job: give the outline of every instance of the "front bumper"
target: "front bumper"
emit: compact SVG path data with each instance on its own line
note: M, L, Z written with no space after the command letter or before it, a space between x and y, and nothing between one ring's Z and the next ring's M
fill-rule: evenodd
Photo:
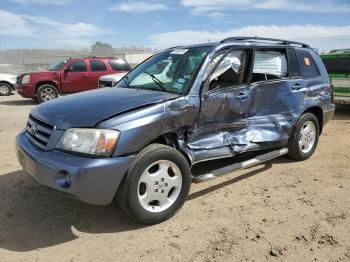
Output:
M91 158L72 155L57 150L47 151L43 151L31 143L26 136L25 132L21 132L16 139L16 152L18 160L25 172L40 184L60 192L84 202L100 205L108 205L113 199L118 187L122 180L127 170L134 158L134 156L112 158Z
M16 87L17 93L21 95L22 97L27 98L34 98L36 94L35 93L35 85L31 84L17 84Z

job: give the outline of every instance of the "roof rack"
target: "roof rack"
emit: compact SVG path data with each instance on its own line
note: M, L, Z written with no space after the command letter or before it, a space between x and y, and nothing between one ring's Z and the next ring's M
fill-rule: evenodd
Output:
M105 56L91 55L84 55L86 56L81 56L82 59L83 58L93 58L91 59L99 58L101 59L106 58L113 59L116 57L110 56ZM80 58L80 57L74 57L76 58Z
M225 43L235 41L254 41L258 42L260 41L275 42L286 45L299 45L302 47L307 48L311 47L309 45L304 43L293 41L279 39L271 38L254 37L250 37L242 36L240 37L232 37L226 38L220 41L220 43Z

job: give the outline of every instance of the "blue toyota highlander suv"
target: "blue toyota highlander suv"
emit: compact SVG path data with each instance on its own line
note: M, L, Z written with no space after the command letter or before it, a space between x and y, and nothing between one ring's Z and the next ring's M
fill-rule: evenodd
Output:
M200 182L215 178L235 170L252 166L285 154L296 160L304 160L310 157L316 148L323 126L331 119L334 112L331 89L326 70L318 54L306 44L282 40L251 37L231 37L220 42L170 48L149 58L124 77L113 87L72 95L39 105L31 111L26 127L17 137L17 157L24 170L40 184L85 202L107 206L115 197L124 211L132 218L143 223L158 223L171 217L183 204L189 192L191 182ZM203 172L195 172L193 167L198 163L226 157L224 166L208 168Z

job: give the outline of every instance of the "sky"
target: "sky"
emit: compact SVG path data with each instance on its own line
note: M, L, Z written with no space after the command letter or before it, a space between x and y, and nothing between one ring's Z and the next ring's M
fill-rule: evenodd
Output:
M114 47L127 46L144 46L162 48L183 44L188 44L212 41L217 41L230 36L249 36L272 37L306 42L321 50L328 50L336 48L350 48L350 0L240 0L171 0L167 1L161 0L61 0L0 0L0 49L23 48L49 48L78 49L88 47L96 41L111 43Z

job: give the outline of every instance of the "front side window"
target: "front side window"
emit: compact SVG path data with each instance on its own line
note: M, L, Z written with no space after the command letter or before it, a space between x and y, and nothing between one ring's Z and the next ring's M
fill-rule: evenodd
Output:
M266 81L268 80L281 79L288 76L288 69L287 58L286 54L284 50L278 51L280 50L257 50L255 53L252 80L252 82Z
M87 71L85 61L81 60L79 60L72 62L69 66L69 68L68 66L70 72L85 72Z
M98 60L90 60L90 63L91 71L95 72L98 71L96 72L102 71L106 71L107 69L105 65L102 61Z
M246 66L247 58L247 51L237 50L228 53L221 61L217 66L213 72L210 77L210 81L209 90L214 90L214 89L230 87L237 86L243 84L244 75ZM218 56L213 59L213 62L219 60L223 54L219 54ZM212 63L208 66L210 67Z
M132 71L119 82L115 87L121 87L141 89L154 90L179 94L184 94L188 91L195 76L206 56L210 50L210 47L195 47L191 48L178 48L154 55Z
M304 78L315 78L319 76L319 73L315 63L313 59L309 53L301 50L296 50L296 53L300 69L301 75Z

